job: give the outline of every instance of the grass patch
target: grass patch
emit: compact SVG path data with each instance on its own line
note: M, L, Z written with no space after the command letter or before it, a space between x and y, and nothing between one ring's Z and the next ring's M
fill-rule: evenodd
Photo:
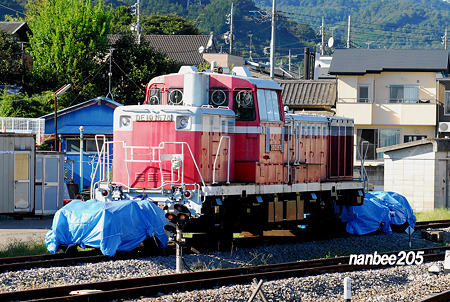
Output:
M439 208L434 210L419 212L414 214L416 215L417 221L424 221L443 220L450 219L450 209L446 208Z
M43 241L25 241L15 240L0 249L0 258L11 257L25 256L34 255L49 254L46 246Z

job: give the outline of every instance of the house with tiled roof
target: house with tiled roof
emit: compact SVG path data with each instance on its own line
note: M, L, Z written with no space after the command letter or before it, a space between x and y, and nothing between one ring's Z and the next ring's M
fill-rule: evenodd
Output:
M407 142L436 137L437 131L437 105L438 101L437 80L446 77L449 72L449 50L423 49L404 50L384 49L337 49L334 54L329 71L330 75L337 76L337 92L336 115L353 118L355 123L356 160L355 165L360 165L362 159L370 174L379 176L373 177L375 185L383 186L383 153L377 153L375 149Z
M29 27L26 22L0 22L0 30L4 31L5 32L12 37L18 42L28 43L29 41L29 37L32 33Z
M184 65L192 65L197 66L208 61L203 58L204 53L217 53L216 44L212 34L210 35L143 35L141 39L149 44L149 46L153 48L157 51L165 54L169 58L177 61ZM118 34L108 36L110 43L114 44L121 36Z
M16 42L20 44L22 51L22 61L25 67L29 70L32 68L32 58L30 54L26 53L25 49L29 44L29 37L32 33L29 27L26 22L0 22L0 31L4 31L8 35Z

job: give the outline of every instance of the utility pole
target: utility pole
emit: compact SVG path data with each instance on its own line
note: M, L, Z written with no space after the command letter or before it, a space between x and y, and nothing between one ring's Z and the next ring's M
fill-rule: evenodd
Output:
M275 25L276 11L276 0L273 0L272 7L272 12L271 37L270 50L271 48L270 55L270 78L273 79L274 79L274 61L275 41Z
M291 51L289 48L289 63L288 70L291 71Z
M253 61L252 56L252 38L253 34L249 34L248 36L250 37L250 41L249 56L249 60L252 61Z
M351 48L350 43L350 35L351 17L349 14L348 21L348 28L347 43L347 48Z
M447 50L447 36L448 38L447 31L447 26L445 29L445 33L443 37L442 38L442 44L444 44L444 49Z
M229 53L232 54L233 46L233 2L231 5L230 23L230 49Z
M140 45L141 41L141 31L140 14L140 0L137 0L137 27L138 41L138 45Z
M318 28L320 28L321 40L320 51L320 55L323 56L324 54L325 47L324 46L325 41L324 43L325 36L324 33L324 17L322 17L322 25Z
M138 1L133 5L130 7L132 7L132 11L131 15L137 15L137 21L136 23L131 25L131 30L133 30L137 32L137 41L138 45L140 45L141 39L141 33L142 29L140 19L140 0L136 0Z

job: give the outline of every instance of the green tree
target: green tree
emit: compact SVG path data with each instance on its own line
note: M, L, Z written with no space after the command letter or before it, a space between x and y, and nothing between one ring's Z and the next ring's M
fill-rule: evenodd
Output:
M27 93L12 94L12 95L5 92L2 94L0 94L0 116L13 117L23 117L36 118L48 113L52 111L53 107L53 100L54 100L52 92L45 92L28 97Z
M89 0L31 0L27 7L27 21L33 34L30 38L31 54L33 58L33 75L34 85L39 90L55 90L67 83L72 83L75 92L83 91L94 95L85 95L91 97L97 96L94 88L88 84L78 85L82 80L91 76L98 66L98 62L107 46L107 35L110 31L112 18L112 8L105 6L101 0L96 1L95 5Z
M0 84L13 84L19 80L24 71L23 65L21 59L22 57L22 53L19 45L8 35L4 31L0 30Z
M145 33L151 34L168 35L174 34L175 35L196 35L200 34L199 30L196 27L194 22L188 21L181 17L176 14L169 14L165 15L159 14L155 14L148 17L143 17L142 25Z
M163 74L172 73L178 71L180 67L179 63L173 60L168 59L164 54L157 52L144 41L139 45L136 44L135 36L129 32L125 32L121 37L113 46L114 50L112 60L112 87L114 87L114 100L123 104L132 104L143 103L145 94L145 86L152 78ZM107 87L106 81L102 86Z
M171 34L180 35L197 35L201 33L197 28L194 22L188 21L174 13L169 14L153 14L149 16L141 15L141 25L143 28L143 34L173 35ZM120 6L115 9L112 33L122 33L126 31L130 31L131 24L136 22L136 16L131 16L131 8L124 6Z

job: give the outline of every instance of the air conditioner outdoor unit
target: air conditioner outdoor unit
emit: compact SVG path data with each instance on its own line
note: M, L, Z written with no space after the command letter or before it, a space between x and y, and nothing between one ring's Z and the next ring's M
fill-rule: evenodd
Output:
M438 131L441 132L450 132L450 122L439 122L439 126Z

